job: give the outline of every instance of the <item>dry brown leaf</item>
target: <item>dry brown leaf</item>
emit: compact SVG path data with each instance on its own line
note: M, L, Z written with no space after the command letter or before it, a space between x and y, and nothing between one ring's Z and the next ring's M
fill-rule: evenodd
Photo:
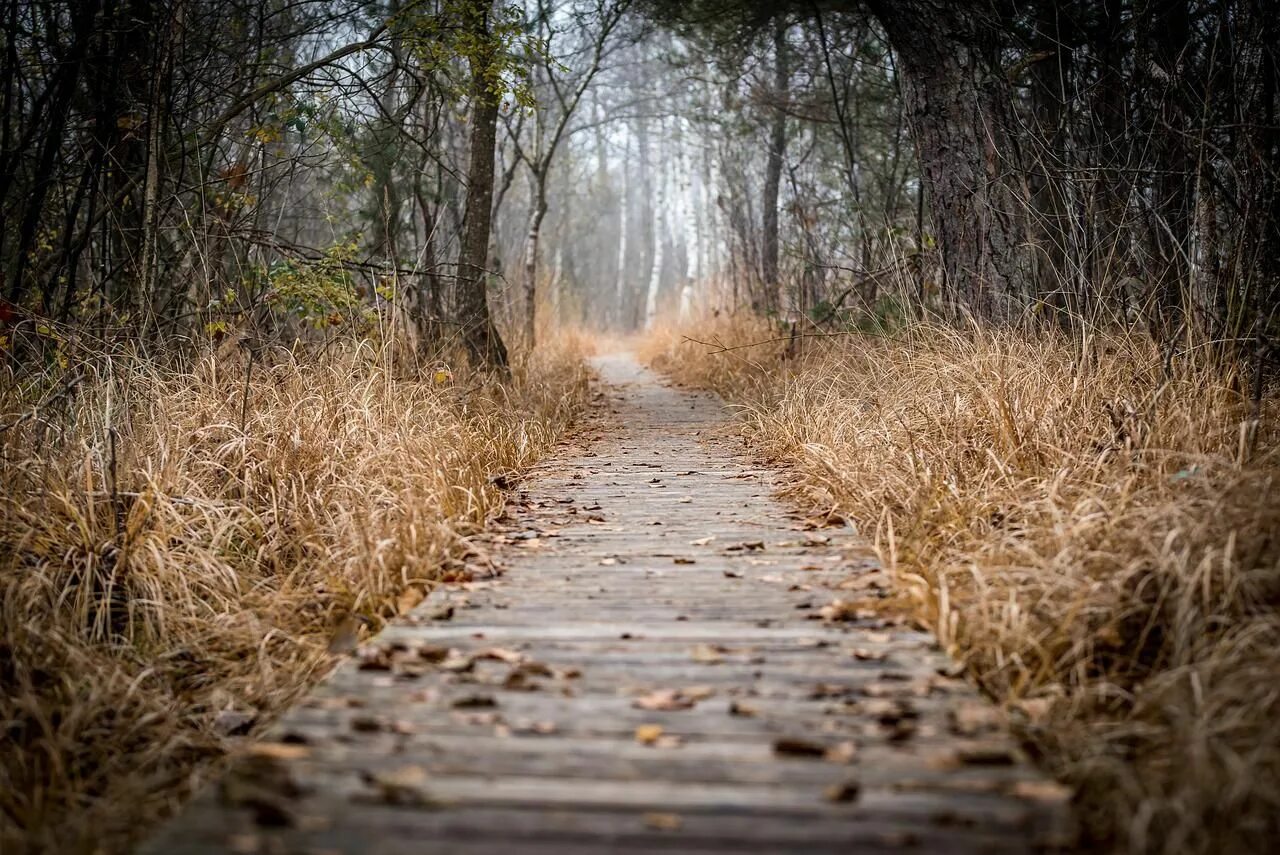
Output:
M407 765L391 770L363 774L364 781L375 791L376 800L386 804L407 806L431 804L431 800L423 789L428 777L425 768L415 765ZM365 794L358 794L356 798L366 798Z
M991 705L979 703L965 703L951 708L948 712L948 721L951 732L961 736L970 736L1000 730L1004 723L1004 717L998 709Z
M644 814L643 818L644 824L648 827L656 830L671 831L678 830L683 824L682 818L678 814L668 813L650 812Z
M525 661L525 655L518 651L506 648L496 647L483 649L472 656L477 660L489 660L498 661L510 664L519 664Z
M724 654L728 650L721 645L705 644L699 644L692 649L691 656L693 661L705 664L721 664L724 660Z
M700 686L679 689L661 689L655 690L633 700L632 705L637 708L654 711L673 711L693 708L699 701L707 699L715 693L710 687Z
M824 795L827 800L836 803L850 803L857 800L862 788L857 780L848 780L843 782L832 785L825 790Z
M837 622L869 619L875 617L875 612L860 607L858 603L841 599L836 599L819 610L818 614L825 620L829 622Z
M853 762L856 758L858 751L856 743L849 741L843 741L826 749L823 758L829 762L841 764L848 764Z
M826 745L821 742L800 737L780 737L773 742L773 750L775 754L792 757L817 758L824 757L828 749Z
M677 565L691 565L696 564L696 560L691 558L683 557L675 557L672 562Z
M302 759L310 755L310 750L307 746L297 744L277 742L258 742L247 747L246 752L249 756L282 761Z
M655 724L641 724L635 730L635 741L643 745L654 746L664 733L664 729L661 725Z
M399 595L396 602L397 614L403 615L415 608L425 599L425 593L423 589L417 586L409 586L403 591Z
M1010 793L1016 797L1033 801L1048 803L1058 803L1070 801L1073 790L1052 780L1026 780L1014 783L1010 789Z

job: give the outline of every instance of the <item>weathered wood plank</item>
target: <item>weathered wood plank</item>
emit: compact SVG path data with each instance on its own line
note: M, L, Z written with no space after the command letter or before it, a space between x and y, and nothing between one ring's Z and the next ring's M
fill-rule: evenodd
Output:
M868 551L848 529L802 531L796 516L769 496L772 472L737 460L712 435L721 417L714 399L670 390L623 358L601 362L618 414L588 453L545 465L512 499L507 528L476 539L507 572L491 582L435 591L413 615L387 629L279 721L261 746L244 757L145 848L151 854L200 855L225 852L399 853L798 852L1031 852L1058 845L1071 834L1066 796L1025 761L998 717L972 687L948 675L953 667L929 636L872 613L857 621L829 623L809 617L843 593L841 582L877 571Z

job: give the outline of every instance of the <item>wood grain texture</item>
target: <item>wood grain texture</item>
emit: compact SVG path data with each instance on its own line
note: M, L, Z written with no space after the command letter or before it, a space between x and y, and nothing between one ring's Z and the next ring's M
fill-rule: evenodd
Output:
M487 547L504 573L495 579L439 590L342 665L143 848L146 853L282 853L893 852L1034 852L1069 845L1073 828L1066 794L1025 761L1000 718L932 641L887 610L868 609L835 621L822 618L833 599L875 600L878 565L850 528L812 528L772 497L773 472L742 459L741 446L725 436L723 407L713 397L671 389L624 355L597 360L611 408L588 447L548 463L524 484Z

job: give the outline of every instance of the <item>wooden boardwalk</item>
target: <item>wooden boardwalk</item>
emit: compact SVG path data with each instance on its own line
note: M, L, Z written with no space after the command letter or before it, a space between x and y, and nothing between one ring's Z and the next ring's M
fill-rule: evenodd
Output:
M499 579L436 591L408 619L385 630L295 708L143 849L149 853L433 853L1026 852L1050 850L1068 840L1071 822L1064 792L1023 760L992 707L960 678L929 637L865 609L881 580L874 559L847 529L807 529L769 494L771 473L739 459L729 441L711 435L725 417L717 400L671 389L625 355L598 359L614 413L586 453L547 464L526 484L494 555L507 570Z

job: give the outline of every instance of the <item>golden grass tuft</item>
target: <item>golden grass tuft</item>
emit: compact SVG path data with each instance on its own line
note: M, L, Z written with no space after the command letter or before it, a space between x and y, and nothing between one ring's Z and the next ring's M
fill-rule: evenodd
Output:
M357 612L378 622L396 614L398 597L411 588L426 589L446 571L466 568L468 540L503 504L493 475L527 467L552 447L584 405L586 388L581 356L571 345L539 353L505 385L477 376L397 378L368 347L356 346L312 360L286 354L258 361L246 383L245 360L209 358L180 373L114 359L45 409L31 407L19 376L4 377L0 422L0 607L0 851L122 852L146 825L170 809L227 749L216 722L221 710L244 710L264 721L331 668L327 642L343 617Z
M1058 777L1077 788L1086 845L1130 852L1205 853L1262 851L1280 832L1280 440L1274 396L1255 414L1230 377L1209 367L1177 363L1168 377L1159 353L1148 342L1101 336L1084 345L1058 336L918 326L889 337L851 336L772 343L719 353L668 330L651 338L646 349L658 366L685 381L716 389L742 408L744 430L766 451L794 466L797 493L854 521L915 601L919 621L936 632L992 695L1009 707L1028 743ZM771 338L770 328L755 321L723 321L698 326L696 337L731 347Z

